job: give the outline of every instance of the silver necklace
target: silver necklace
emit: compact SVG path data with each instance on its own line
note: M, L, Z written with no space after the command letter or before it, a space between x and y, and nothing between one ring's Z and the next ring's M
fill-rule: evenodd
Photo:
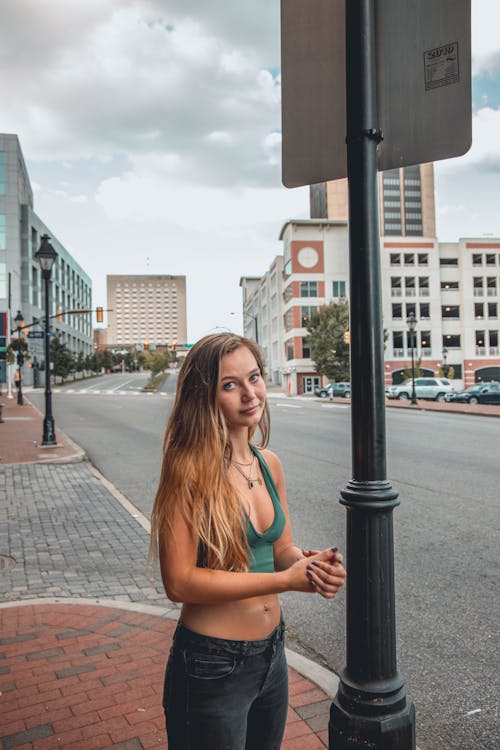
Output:
M231 462L236 470L244 477L248 484L249 489L252 490L254 487L256 481L260 485L262 485L262 481L260 477L256 476L255 478L251 478L252 470L255 459L255 454L253 454L251 464L240 464L232 460ZM242 470L241 465L250 466L250 470L248 475Z

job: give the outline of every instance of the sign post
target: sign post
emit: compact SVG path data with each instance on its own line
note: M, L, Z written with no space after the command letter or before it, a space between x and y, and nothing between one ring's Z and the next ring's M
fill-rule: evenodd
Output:
M387 480L378 190L377 171L462 155L471 144L470 38L470 0L282 0L283 160L283 182L289 188L348 176L349 212L352 462L352 479L341 493L341 502L347 509L346 666L340 673L339 688L330 710L329 750L415 750L415 708L406 695L404 681L397 668L396 645L393 510L399 504L397 492Z

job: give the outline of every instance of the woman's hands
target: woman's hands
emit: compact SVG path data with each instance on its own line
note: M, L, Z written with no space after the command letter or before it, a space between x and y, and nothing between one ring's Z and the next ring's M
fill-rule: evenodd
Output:
M296 561L288 570L291 578L290 585L291 590L300 591L310 593L317 592L326 599L334 598L345 582L346 572L342 564L342 555L335 549L328 549L320 552L314 551L303 551L304 557Z

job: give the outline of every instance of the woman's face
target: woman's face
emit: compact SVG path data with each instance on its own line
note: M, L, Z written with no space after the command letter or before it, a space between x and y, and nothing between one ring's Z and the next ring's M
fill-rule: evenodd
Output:
M245 346L241 346L232 352L222 357L220 369L218 392L218 402L229 430L245 427L250 428L256 426L260 421L265 407L266 387L256 360L251 351Z

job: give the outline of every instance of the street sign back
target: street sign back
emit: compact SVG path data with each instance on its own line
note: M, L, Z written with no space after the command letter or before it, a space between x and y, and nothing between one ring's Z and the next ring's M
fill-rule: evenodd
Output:
M472 137L471 93L470 0L374 0L376 12L377 88L378 123L372 125L383 130L384 138L378 149L378 169L383 170L458 156L470 149ZM345 37L345 0L282 0L282 60L283 184L291 187L347 177L346 144Z

